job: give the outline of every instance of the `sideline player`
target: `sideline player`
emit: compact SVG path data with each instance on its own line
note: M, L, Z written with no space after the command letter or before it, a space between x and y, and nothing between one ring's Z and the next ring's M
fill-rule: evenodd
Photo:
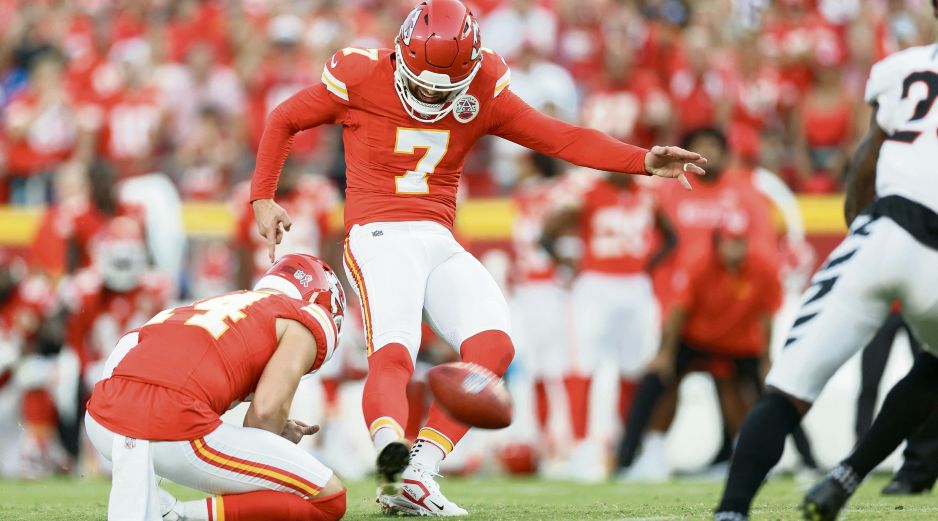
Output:
M567 365L565 379L574 443L568 463L568 475L576 481L599 481L605 478L605 456L599 443L589 436L590 389L594 377L605 360L613 357L619 369L619 407L621 419L627 417L640 371L658 345L659 327L658 306L649 274L664 259L674 251L678 238L670 221L658 204L653 191L626 176L606 174L595 181L582 197L582 204L570 206L555 214L546 226L542 241L554 252L554 244L561 232L574 228L582 240L583 254L572 290L572 314L577 348L573 363Z
M343 290L331 268L312 255L290 254L276 262L250 291L237 291L160 312L139 329L129 332L118 342L104 369L106 378L95 386L84 421L93 446L114 464L108 519L202 521L227 519L244 521L287 520L338 520L345 514L346 492L332 471L296 445L304 435L314 434L319 428L286 418L301 376L315 371L332 356L340 332L345 303ZM156 476L214 495L208 499L180 502L157 488ZM220 416L233 405L250 400L243 427L222 423Z
M893 299L903 302L902 315L924 347L906 385L923 398L906 400L895 407L899 413L914 413L934 390L932 375L938 363L933 356L938 353L938 296L933 290L938 284L938 234L938 191L933 170L922 166L938 163L938 112L931 109L938 96L938 49L935 44L900 51L873 65L864 98L874 107L869 131L858 147L848 169L845 216L850 228L849 234L815 274L782 352L765 381L769 389L744 422L716 519L728 521L746 519L752 500L766 475L782 456L785 437L795 428L835 372L868 341L888 316ZM853 491L859 481L859 470L840 465L837 479L845 490ZM931 1L938 17L938 0ZM900 426L890 425L898 434Z
M458 350L463 360L478 363L501 376L513 358L514 348L509 335L509 313L501 291L486 269L453 238L457 186L467 152L480 137L491 133L542 153L598 170L676 178L688 188L687 173L702 174L703 156L675 147L653 147L651 151L623 143L600 132L570 125L535 111L509 90L510 72L502 57L482 48L477 20L459 0L428 0L417 5L405 19L392 50L344 48L333 55L323 70L322 83L300 91L275 109L269 117L258 152L251 197L258 228L269 242L271 255L292 221L273 199L280 169L296 133L324 124L342 125L347 174L345 265L361 297L369 355L369 372L363 394L363 411L378 453L378 471L384 485L378 501L388 510L421 515L466 515L466 511L444 498L434 478L440 463L469 428L452 420L435 405L409 456L401 426L407 423L406 385L411 376L419 344L423 312L444 341Z

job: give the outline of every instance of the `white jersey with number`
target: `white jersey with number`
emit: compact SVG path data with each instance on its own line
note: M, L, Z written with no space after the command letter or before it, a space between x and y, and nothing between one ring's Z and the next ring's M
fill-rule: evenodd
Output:
M938 99L938 43L926 46L914 47L890 55L872 67L865 94L866 102L878 104L876 119L878 124L890 137L881 147L877 167L876 192L878 196L898 195L924 205L938 213L938 174L934 171L938 163L938 108L932 107Z

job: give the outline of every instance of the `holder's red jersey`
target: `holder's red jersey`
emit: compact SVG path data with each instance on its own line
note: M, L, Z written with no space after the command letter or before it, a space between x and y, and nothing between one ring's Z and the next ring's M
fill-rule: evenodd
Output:
M347 48L335 53L324 68L321 84L304 89L277 107L270 115L260 143L250 200L274 198L279 173L296 133L323 124L342 124L347 174L346 230L355 224L382 221L435 221L452 229L455 216L457 187L467 153L481 136L494 134L539 152L595 169L645 175L644 160L647 150L620 142L598 131L577 127L537 112L509 90L510 72L503 59L491 51L484 51L482 66L466 94L455 101L455 109L441 120L431 123L416 120L404 110L394 86L394 56L392 50Z
M631 274L645 271L653 247L657 201L651 190L633 183L630 187L620 187L602 178L584 196L582 205L581 236L584 246L584 253L580 270L612 274Z
M316 359L309 372L317 370L335 347L337 330L331 314L317 305L278 294L247 291L239 291L199 301L191 305L161 311L139 330L139 341L116 366L111 377L96 384L87 409L97 421L114 432L142 439L176 441L196 438L211 432L221 423L220 416L234 404L249 398L254 391L264 369L277 347L276 318L284 318L300 322L312 332L315 340Z

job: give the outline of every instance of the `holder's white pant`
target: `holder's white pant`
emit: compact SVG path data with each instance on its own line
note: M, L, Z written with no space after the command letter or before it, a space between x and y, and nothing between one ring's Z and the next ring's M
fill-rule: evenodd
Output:
M267 490L292 493L307 499L318 494L334 473L308 453L286 439L265 430L223 424L200 439L184 441L150 441L154 470L157 475L188 487L216 495L235 494ZM111 461L114 439L124 437L107 429L86 413L85 428L93 445L107 459Z

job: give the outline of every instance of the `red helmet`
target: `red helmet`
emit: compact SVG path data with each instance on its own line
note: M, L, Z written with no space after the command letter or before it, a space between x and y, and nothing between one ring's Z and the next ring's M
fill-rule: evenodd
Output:
M406 18L395 41L396 70L395 75L395 87L405 109L413 118L426 122L439 121L451 111L457 98L466 93L471 82L480 69L482 60L480 33L477 21L468 8L458 0L425 0L416 6Z
M269 268L254 286L253 290L268 289L276 290L293 298L318 304L332 313L337 329L340 333L346 302L344 291L335 273L328 264L314 256L303 254L289 254L282 257Z

